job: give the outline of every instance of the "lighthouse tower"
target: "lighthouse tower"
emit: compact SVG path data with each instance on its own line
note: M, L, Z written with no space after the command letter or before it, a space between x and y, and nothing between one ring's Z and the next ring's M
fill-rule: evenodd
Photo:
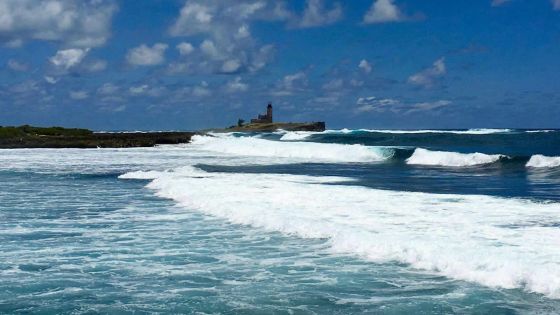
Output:
M267 107L267 111L266 118L269 123L272 123L273 121L273 110L272 105L270 102Z

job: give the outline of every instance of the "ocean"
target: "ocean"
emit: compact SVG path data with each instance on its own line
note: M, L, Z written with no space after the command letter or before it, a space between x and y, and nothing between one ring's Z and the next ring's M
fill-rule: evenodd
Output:
M34 149L0 150L0 313L81 314L147 314L162 313L235 314L560 314L560 130L496 129L448 130L342 130L315 132L236 133L195 136L191 144L125 149Z

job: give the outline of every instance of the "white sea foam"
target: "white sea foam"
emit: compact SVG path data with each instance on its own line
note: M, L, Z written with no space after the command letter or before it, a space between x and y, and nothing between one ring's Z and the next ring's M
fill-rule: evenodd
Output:
M317 132L309 132L301 131L298 131L294 132L288 132L284 134L283 135L280 139L282 141L293 141L304 140L308 138L314 134L320 134Z
M407 164L416 165L446 166L453 167L460 167L481 165L494 163L506 156L502 155L490 155L479 153L463 153L439 151L432 151L420 148L417 148L411 157L407 159Z
M480 129L458 130L433 130L429 129L423 130L403 130L381 129L362 129L350 130L345 128L340 130L327 130L326 133L350 133L354 131L365 132L379 133L400 134L418 134L431 133L446 134L444 133L453 134L464 134L481 135L499 133L507 133L513 131L510 129Z
M369 162L381 161L390 158L393 152L392 149L380 147L371 147L360 145L330 144L320 143L298 142L287 142L273 141L249 137L223 137L193 136L191 145L197 149L236 156L267 157L267 158L296 160L300 162L332 162L336 163Z
M560 229L551 227L551 223L560 222L559 203L539 203L527 200L482 196L448 195L377 190L356 186L326 184L347 179L288 175L256 174L207 173L191 167L186 167L170 173L163 173L148 185L159 196L175 200L182 206L237 223L304 238L326 238L332 251L336 253L356 255L374 262L386 262L395 261L452 278L476 282L490 287L517 288L544 294L553 298L560 298ZM145 174L138 174L141 179Z
M560 167L560 157L552 157L541 155L533 155L527 163L526 165L527 167L536 168L549 168Z

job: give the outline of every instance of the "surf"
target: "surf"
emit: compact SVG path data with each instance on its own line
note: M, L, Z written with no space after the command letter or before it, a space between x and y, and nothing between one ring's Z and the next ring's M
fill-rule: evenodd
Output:
M342 177L317 177L302 175L270 174L210 173L192 167L182 167L169 172L129 173L120 177L128 179L152 179L147 187L153 190L157 196L174 200L180 206L227 220L231 223L252 226L270 232L276 232L297 237L325 239L334 254L353 255L376 263L397 262L406 264L412 268L427 271L454 279L470 281L491 287L511 289L517 288L560 299L560 253L557 249L557 241L560 237L560 230L552 227L560 221L557 203L538 202L522 199L446 194L421 193L372 189L348 184L353 179Z

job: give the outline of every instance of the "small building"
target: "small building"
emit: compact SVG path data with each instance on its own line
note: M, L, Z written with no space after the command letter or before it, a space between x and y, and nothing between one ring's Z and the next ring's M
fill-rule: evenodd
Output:
M259 114L257 118L253 119L251 119L251 123L272 123L273 121L273 110L272 105L270 102L267 107L267 111L265 115L263 115Z

